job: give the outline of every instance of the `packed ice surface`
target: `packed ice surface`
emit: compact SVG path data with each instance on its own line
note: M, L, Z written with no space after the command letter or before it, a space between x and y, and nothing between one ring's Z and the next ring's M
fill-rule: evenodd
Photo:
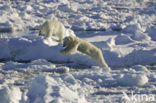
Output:
M15 0L6 0L4 1L0 1L0 66L0 102L5 103L88 103L131 103L133 102L138 103L155 102L156 100L156 52L156 0L130 0L132 1L124 0L27 0L23 1ZM94 59L77 51L74 55L63 55L58 52L63 49L62 44L57 42L52 38L46 38L42 36L38 36L38 30L40 27L47 19L52 19L61 21L67 29L66 32L66 36L75 35L87 41L92 43L102 50L103 55L110 68L100 68Z
M45 103L54 102L59 103L57 102L66 103L79 103L96 102L98 101L111 103L118 102L123 102L128 101L123 98L123 92L128 93L126 94L131 94L131 91L141 94L153 94L155 97L155 70L149 70L144 66L137 65L131 68L125 68L117 70L108 71L108 68L101 68L97 66L93 66L90 68L75 68L69 67L63 64L61 65L57 65L49 62L44 59L39 59L33 61L29 63L23 63L11 62L1 63L1 79L0 84L1 82L0 96L1 101L8 103L13 101L17 102L19 101L23 103L29 102L30 103ZM12 93L18 96L11 96Z

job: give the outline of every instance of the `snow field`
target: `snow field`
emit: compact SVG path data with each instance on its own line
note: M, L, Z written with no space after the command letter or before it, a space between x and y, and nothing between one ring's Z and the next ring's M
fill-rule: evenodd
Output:
M92 100L95 96L92 97L92 94L101 96L102 100L108 102L111 100L113 102L114 100L123 102L123 100L119 100L122 98L118 98L118 94L122 96L122 91L129 92L126 88L133 90L141 91L141 93L145 93L148 88L152 88L147 91L151 93L154 92L154 78L155 73L149 70L144 66L137 65L129 69L125 68L125 69L121 71L115 70L109 71L104 68L100 68L97 66L93 66L92 68L88 69L79 70L70 68L64 67L60 65L51 64L51 63L44 60L35 60L30 63L26 64L24 63L20 63L10 62L2 64L4 69L1 73L1 81L2 83L0 91L1 99L5 103L12 102L12 101L25 103L29 102L30 103L55 102L71 103L75 102L80 103L93 102L97 100ZM110 95L113 93L115 95L108 98L104 95ZM114 89L112 93L108 88ZM14 97L10 94L18 95ZM27 87L28 84L30 84L30 87ZM61 69L59 68L64 68L67 70ZM122 89L115 89L120 87ZM101 87L105 87L105 89ZM99 99L100 101L100 96Z
M150 102L147 97L143 100L139 98L143 95L150 96L154 96L153 102L155 103L156 99L156 75L155 69L156 59L156 37L155 33L156 27L156 4L155 0L133 0L129 1L125 0L60 0L27 0L23 1L15 0L6 0L4 1L0 1L0 55L0 101L4 103L88 103L128 103L137 102L146 103L146 99ZM66 32L66 36L75 35L87 41L92 43L101 49L107 64L111 67L107 68L100 68L93 59L83 54L78 52L72 55L65 56L60 54L59 52L63 47L52 39L51 38L47 39L42 36L38 36L38 30L40 27L47 19L53 19L61 21L67 29ZM124 98L123 92L128 94L129 98L133 92L135 93L137 98L129 100Z

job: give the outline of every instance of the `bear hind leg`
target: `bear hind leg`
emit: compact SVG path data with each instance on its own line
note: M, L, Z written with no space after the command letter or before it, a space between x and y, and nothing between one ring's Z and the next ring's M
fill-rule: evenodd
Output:
M96 61L100 64L101 67L108 67L108 66L105 61L103 55L101 51L100 50L96 53L98 54L95 56Z

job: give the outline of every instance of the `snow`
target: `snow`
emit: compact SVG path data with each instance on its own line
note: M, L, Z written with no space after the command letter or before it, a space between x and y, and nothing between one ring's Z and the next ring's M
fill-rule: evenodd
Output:
M156 32L155 34L156 26L156 1L154 0L107 0L24 0L20 1L16 0L7 0L5 1L0 1L0 81L0 101L3 103L98 103L116 103L147 102L141 99L142 96L146 95L146 97L155 96L152 102L156 102L156 71L155 73L156 65ZM63 55L58 52L63 49L62 44L55 41L56 37L46 38L43 36L38 36L38 30L40 27L47 19L52 19L61 21L66 28L66 36L77 36L84 40L92 43L101 49L105 60L109 67L107 68L100 68L94 59L84 54L77 52L71 55ZM132 95L131 100L124 98L124 93L128 94L127 97L134 93L134 98ZM147 100L151 100L148 97Z
M119 81L119 82L121 85L130 86L142 86L146 84L147 82L148 84L148 77L144 75L140 74L127 74L123 76Z
M134 65L136 66L132 66L132 70L133 69L136 71L144 71L148 72L148 70L145 66L139 65Z
M85 97L80 97L76 91L75 93L72 89L68 88L68 86L60 84L62 82L63 82L61 79L57 78L55 79L49 76L43 76L41 75L37 77L33 80L28 93L28 97L30 98L30 102L41 103L45 102L49 103L50 102L54 102L60 100L58 101L64 103L75 102L80 103L84 103L86 102L84 98Z
M1 87L0 94L0 99L2 103L19 103L19 102L21 99L21 94L22 94L19 88L15 87Z

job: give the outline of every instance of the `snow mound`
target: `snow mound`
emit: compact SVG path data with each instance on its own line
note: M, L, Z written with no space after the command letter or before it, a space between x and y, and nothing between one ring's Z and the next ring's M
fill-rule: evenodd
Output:
M0 99L1 103L19 103L20 102L22 93L21 92L19 88L17 87L12 87L14 86L10 87L1 87L0 90Z
M11 61L7 62L0 67L4 68L2 69L7 71L12 70L13 70L22 71L20 72L27 70L39 72L40 71L44 72L59 73L65 73L69 72L69 67L63 66L56 67L56 65L47 61L48 60L41 59L37 59L39 60L35 60L30 63L26 63L29 65L27 65L23 63L13 62Z
M136 65L131 68L134 69L136 71L150 71L144 66L140 65Z
M49 76L38 75L40 76L37 77L33 80L31 85L28 91L28 94L27 94L30 101L30 102L37 103L44 103L44 102L46 103L59 101L59 103L74 103L72 102L80 103L84 103L86 102L84 98L85 97L80 97L77 92L72 90L67 86L63 84L61 84L63 81L61 79L53 78Z
M146 33L145 33L139 24L133 24L129 25L123 29L123 32L127 34L128 33L133 40L140 41L147 40L151 40L151 37Z
M69 68L64 66L62 66L55 68L50 68L44 69L41 71L46 72L51 72L62 73L66 73L70 71L70 69Z
M2 22L4 23L0 23L0 32L12 32L13 30L10 24L8 23L10 22Z
M76 35L73 30L72 30L68 28L66 28L66 36L65 34L66 38L68 36L76 36Z
M74 85L75 83L76 85L76 80L74 76L72 74L68 74L64 76L63 80Z
M118 83L124 86L142 86L148 83L148 77L146 75L140 74L123 74L125 75L121 78L120 78L118 82L120 82Z
M136 31L135 34L132 35L131 38L137 41L150 40L152 39L150 38L152 37L148 36L148 34L141 31Z
M116 45L120 45L125 44L132 43L133 41L128 35L122 34L120 35L118 35L115 39L115 43Z
M53 46L58 45L58 42L53 41L51 38L45 38L43 41L43 43L49 46Z
M91 57L79 52L74 53L76 54L68 55L63 55L58 52L62 49L63 49L62 44L57 42L51 38L45 38L41 36L31 35L26 35L28 36L16 37L0 37L0 50L1 48L0 55L0 60L5 60L26 61L31 61L39 59L44 59L49 60L53 62L64 63L71 62L79 65L96 66L98 65L96 61L92 58ZM105 58L106 62L109 66L113 66L120 65L121 67L121 64L127 65L146 64L144 65L155 63L155 58L156 58L155 54L155 50L156 50L154 46L155 44L154 42L150 42L141 43L143 42L138 42L128 43L132 41L131 40L127 35L123 34L123 35L116 37L116 39L109 39L105 41L98 41L100 42L95 41L91 42L95 45L102 50L104 58ZM125 43L130 46L120 45L115 45L115 43L118 44L125 44ZM101 35L101 39L104 38ZM70 33L68 34L72 34L74 33Z
M152 40L156 41L156 35L155 30L156 32L156 26L148 26L146 29L146 33L148 33L148 34L151 38Z
M127 26L123 29L123 32L128 33L129 33L136 34L134 33L138 30L141 30L141 26L138 24L131 24Z

